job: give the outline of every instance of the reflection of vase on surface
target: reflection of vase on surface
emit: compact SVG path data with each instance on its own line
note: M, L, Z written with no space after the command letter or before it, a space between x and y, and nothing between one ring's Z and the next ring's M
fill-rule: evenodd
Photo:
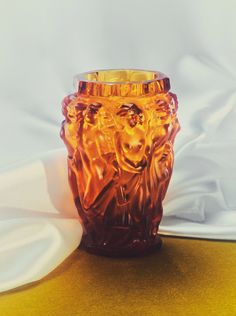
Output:
M110 70L84 74L79 81L79 91L65 98L63 102L63 113L66 119L62 124L61 135L68 149L68 159L69 179L78 211L83 223L84 231L83 243L87 249L93 252L114 256L136 255L144 253L156 247L160 242L157 232L162 215L162 204L171 176L173 164L173 144L175 136L179 129L178 121L176 117L177 103L176 96L169 92L169 79L158 73L134 70L126 70L114 71ZM132 75L142 79L136 80L129 80Z

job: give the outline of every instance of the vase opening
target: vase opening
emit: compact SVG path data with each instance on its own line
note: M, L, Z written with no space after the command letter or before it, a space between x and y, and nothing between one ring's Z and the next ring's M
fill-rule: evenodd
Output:
M112 70L101 70L89 72L82 74L82 76L85 80L95 82L101 82L109 84L134 83L132 82L137 83L151 81L158 79L162 75L155 71L142 70L130 69L116 69Z
M108 96L130 96L155 95L156 93L160 93L169 91L170 85L169 78L161 72L148 70L130 69L109 69L107 70L97 70L80 74L76 76L74 82L76 89L80 93L86 95L103 96L107 97Z

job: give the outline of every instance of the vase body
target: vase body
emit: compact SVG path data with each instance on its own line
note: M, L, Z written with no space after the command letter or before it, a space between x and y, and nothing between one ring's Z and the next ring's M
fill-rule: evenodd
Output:
M76 92L64 98L62 108L65 119L62 123L61 136L68 150L68 170L69 182L84 231L82 242L84 247L90 252L110 256L133 256L142 255L160 246L160 239L158 235L158 229L163 213L162 202L165 196L171 176L174 162L173 145L176 134L180 128L176 114L178 105L176 96L169 91L170 87L169 79L159 72L139 70L100 70L79 75L76 79Z

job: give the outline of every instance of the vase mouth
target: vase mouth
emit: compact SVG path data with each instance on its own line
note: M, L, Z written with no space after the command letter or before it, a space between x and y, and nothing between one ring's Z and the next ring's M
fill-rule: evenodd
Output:
M101 96L138 96L150 94L154 94L162 92L166 92L170 90L170 85L169 78L164 74L158 71L151 70L137 69L100 69L102 70L97 70L81 73L75 76L74 81L75 89L80 93L88 95Z

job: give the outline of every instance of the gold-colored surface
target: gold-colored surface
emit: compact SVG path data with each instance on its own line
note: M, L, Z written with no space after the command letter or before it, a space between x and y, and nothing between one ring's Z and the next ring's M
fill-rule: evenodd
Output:
M76 251L52 273L41 281L33 285L24 287L20 290L14 290L0 295L0 316L57 315L69 316L78 315L138 315L142 316L149 315L173 316L180 315L205 315L236 316L236 244L232 242L223 242L163 237L164 244L161 250L147 257L127 259L115 259L91 255L81 250Z

